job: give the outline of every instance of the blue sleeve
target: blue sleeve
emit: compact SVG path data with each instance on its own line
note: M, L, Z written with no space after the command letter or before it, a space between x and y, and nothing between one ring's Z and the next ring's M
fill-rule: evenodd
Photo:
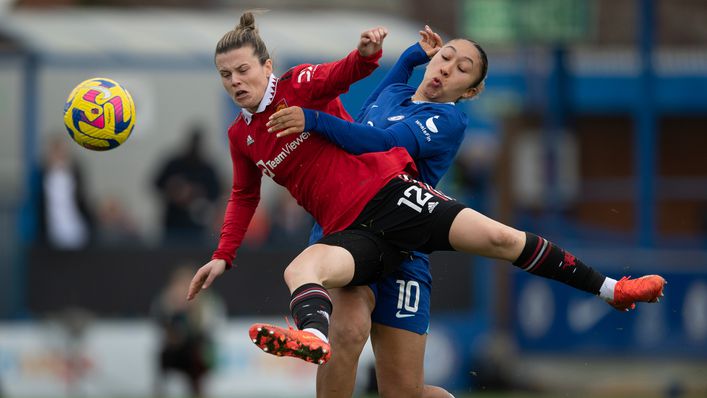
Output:
M356 120L359 121L362 116L369 105L373 103L384 89L390 85L397 83L407 83L415 67L429 62L429 58L419 43L415 43L403 52L399 58L390 70L376 88L369 96L364 103L360 111Z
M354 154L385 151L395 147L405 147L414 159L418 151L417 141L409 127L404 123L396 123L385 129L349 122L330 115L326 113L303 108L305 119L305 126L304 131L315 131L348 152Z
M317 241L323 237L323 230L321 226L315 221L311 231L309 240L308 245L312 245L317 242Z
M324 113L307 109L303 109L305 117L305 131L314 131L324 136L348 152L356 154L385 151L395 147L404 147L413 159L430 157L449 151L450 146L456 145L462 138L466 127L457 116L443 108L431 108L419 112L384 129L362 124L352 123Z

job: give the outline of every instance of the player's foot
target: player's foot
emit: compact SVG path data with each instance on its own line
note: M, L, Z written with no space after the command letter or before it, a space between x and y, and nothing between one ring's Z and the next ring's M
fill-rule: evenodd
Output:
M331 352L329 344L313 334L306 331L298 330L292 328L288 329L266 324L255 324L250 327L249 333L251 340L265 352L278 356L288 356L298 358L308 362L320 365L325 363L330 359Z
M616 283L614 290L614 299L608 303L619 311L627 311L635 308L637 302L658 302L663 295L663 289L666 282L660 275L649 275L634 279L630 279L630 277L624 277Z

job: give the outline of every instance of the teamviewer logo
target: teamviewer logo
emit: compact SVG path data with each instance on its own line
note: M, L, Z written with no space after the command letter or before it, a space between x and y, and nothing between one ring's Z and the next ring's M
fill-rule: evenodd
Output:
M268 176L266 177L274 178L275 175L273 171L269 169L263 160L259 160L261 161L256 162L256 164L261 171L263 175Z

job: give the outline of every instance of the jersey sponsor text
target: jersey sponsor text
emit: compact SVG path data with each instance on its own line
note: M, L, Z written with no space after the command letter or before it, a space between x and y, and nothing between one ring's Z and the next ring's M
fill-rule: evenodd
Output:
M312 135L308 132L302 132L296 139L285 144L279 153L275 158L265 161L261 160L256 163L264 174L265 175L272 178L275 175L274 170L276 168L295 150L306 140Z

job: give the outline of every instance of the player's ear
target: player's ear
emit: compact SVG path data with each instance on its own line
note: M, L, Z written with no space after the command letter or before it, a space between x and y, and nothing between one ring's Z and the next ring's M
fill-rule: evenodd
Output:
M471 87L473 88L468 88L462 95L460 99L468 99L472 98L478 94L480 90L479 89L478 87Z
M485 86L485 81L481 81L477 86L468 88L462 95L460 99L470 99L480 94L484 90Z
M267 59L264 64L263 67L265 70L266 77L267 75L269 78L273 71L273 66L272 61L271 59Z

